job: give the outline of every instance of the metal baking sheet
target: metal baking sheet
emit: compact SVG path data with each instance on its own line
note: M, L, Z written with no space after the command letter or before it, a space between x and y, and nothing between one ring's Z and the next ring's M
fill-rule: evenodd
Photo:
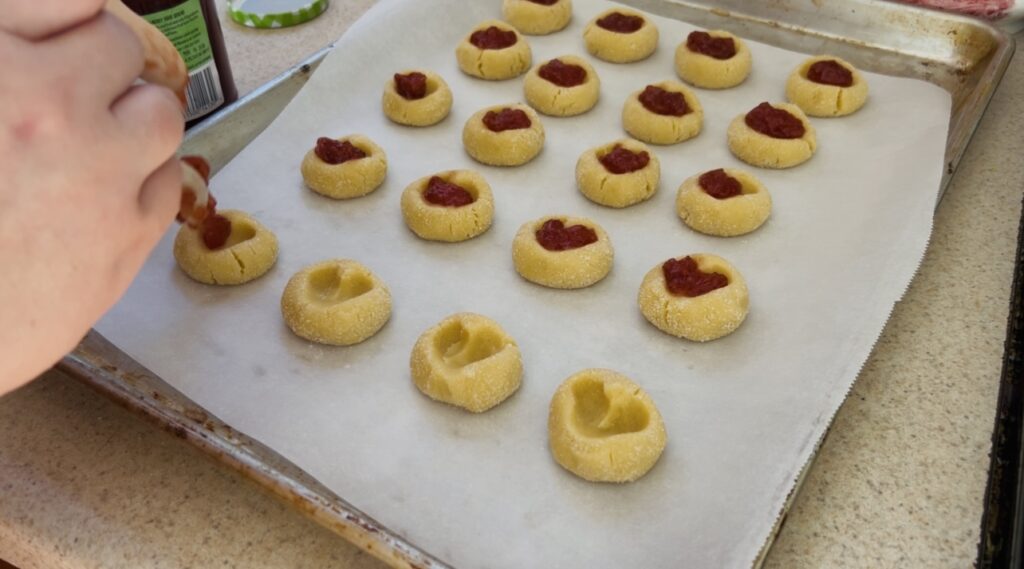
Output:
M1007 62L1011 46L1008 40L989 28L961 19L875 2L812 3L780 2L748 7L741 2L721 2L714 8L693 3L671 2L635 2L639 7L654 13L682 19L701 26L728 28L745 37L787 48L807 51L826 50L844 57L867 70L927 79L948 89L954 96L944 187ZM444 566L362 515L269 450L224 425L130 361L94 333L64 365L97 386L151 416L180 435L188 437L280 495L290 499L320 521L396 566ZM256 97L240 103L190 136L189 151L200 151L212 157L217 169L273 118L301 82L305 72L300 68ZM845 21L845 25L856 28L841 36L836 17L859 13L859 18L875 15L863 22ZM747 13L732 12L729 4L734 4ZM936 37L928 35L944 30L948 32Z

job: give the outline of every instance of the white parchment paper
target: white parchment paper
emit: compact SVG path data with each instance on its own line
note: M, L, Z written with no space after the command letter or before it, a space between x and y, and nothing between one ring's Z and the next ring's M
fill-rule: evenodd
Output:
M452 50L477 21L500 16L500 1L384 0L351 29L280 118L216 177L212 186L223 206L248 210L276 232L282 242L279 263L266 277L241 287L223 288L194 284L175 267L168 234L128 294L97 327L105 336L206 409L289 458L347 500L425 549L459 567L713 568L750 566L802 468L844 397L926 250L940 177L950 106L949 94L925 82L867 74L871 92L867 107L847 119L814 119L820 146L815 158L789 171L755 170L775 200L767 225L749 236L727 239L699 235L683 225L674 212L675 190L686 177L716 167L744 167L726 149L727 122L764 100L783 100L785 77L807 56L751 42L755 69L743 86L725 91L697 91L706 112L703 134L681 145L653 148L662 165L662 186L651 201L622 211L589 203L574 187L574 164L584 149L624 136L619 116L625 96L649 83L673 77L672 52L693 27L655 16L662 42L652 59L629 65L605 64L586 55L581 37L585 22L611 4L600 0L576 0L574 22L561 34L529 38L536 63L565 53L587 56L602 79L601 101L591 113L570 119L543 118L548 143L539 158L524 167L504 169L476 165L463 152L460 132L467 117L486 105L522 101L522 81L484 82L459 73ZM650 392L664 416L670 443L657 466L639 482L621 486L586 483L556 466L547 450L546 423L549 398L562 379L586 367L607 367L626 373ZM408 354L420 332L456 311L475 311L497 319L520 344L526 369L520 392L490 412L477 416L428 400L415 389L408 374ZM643 273L670 256L711 251L731 261L748 280L751 314L737 333L707 344L688 343L661 333L642 319L635 302ZM393 319L377 336L357 347L314 346L293 336L280 319L279 298L287 279L305 265L333 256L360 259L385 280L394 295ZM510 242L520 223L551 213L585 215L604 225L617 252L610 277L586 291L555 291L524 282L511 265ZM491 182L496 202L496 222L485 235L460 245L421 242L402 223L398 197L408 182L449 168L475 168ZM303 188L298 163L317 137L365 133L386 149L390 169L384 187L364 198L339 203ZM413 129L390 124L380 110L380 93L393 72L422 67L442 73L455 93L452 115L435 128Z

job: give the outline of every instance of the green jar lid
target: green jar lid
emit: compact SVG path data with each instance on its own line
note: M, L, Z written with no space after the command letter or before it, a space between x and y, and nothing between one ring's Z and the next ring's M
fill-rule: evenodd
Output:
M230 16L235 22L249 27L265 29L280 28L297 25L311 20L323 13L328 8L329 0L230 0L228 6Z

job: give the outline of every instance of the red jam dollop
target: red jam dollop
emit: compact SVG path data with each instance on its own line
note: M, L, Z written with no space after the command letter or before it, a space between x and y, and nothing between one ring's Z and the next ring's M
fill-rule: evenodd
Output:
M410 100L416 100L424 98L427 93L427 79L426 75L420 72L412 72L408 74L395 74L394 79L396 92L405 99Z
M431 204L446 207L461 207L467 205L472 204L475 200L471 193L464 188L458 185L447 181L437 176L432 176L429 181L426 188L423 193L423 198Z
M364 151L347 141L340 142L334 139L326 137L320 137L317 141L315 153L321 160L329 164L334 165L341 164L348 161L364 158L368 155Z
M634 33L643 27L644 23L644 19L638 16L628 15L617 12L614 12L596 21L597 26L612 32L621 33Z
M560 0L527 0L533 3L546 6L550 6L556 4Z
M495 50L507 48L517 43L517 36L515 32L510 30L504 30L495 26L491 26L485 29L474 31L470 37L470 43L483 50Z
M232 227L231 221L227 218L219 214L215 213L204 219L200 228L201 237L206 247L211 250L215 250L224 246L228 239L231 233Z
M776 108L764 101L745 115L745 122L751 129L768 136L779 139L794 139L802 137L806 131L805 127L801 120L787 111Z
M729 281L728 277L719 273L706 273L700 270L695 260L688 255L682 259L670 259L664 263L662 267L667 289L672 295L690 297L697 297L728 285Z
M737 54L735 41L729 37L715 37L704 31L694 31L688 35L686 44L688 49L693 52L702 54L720 60L728 60Z
M573 87L583 84L587 78L587 71L581 66L573 64L567 64L558 59L553 59L540 67L538 74L541 78L561 87Z
M598 240L597 234L592 228L581 225L575 225L566 227L563 221L556 219L546 220L535 234L538 243L545 249L551 251L561 251L577 249L593 243Z
M703 173L698 179L698 183L701 189L709 195L717 199L722 200L738 196L742 194L742 185L739 180L728 175L723 169L720 168Z
M637 171L647 166L650 160L650 157L647 151L633 152L617 144L611 151L599 157L599 160L606 170L613 174L624 174Z
M807 74L807 78L811 81L821 84L843 87L850 87L853 83L853 76L851 71L841 64L834 60L823 60L814 63L808 69Z
M648 110L656 114L679 117L691 112L683 94L678 92L672 92L653 85L648 85L638 97L642 105Z
M493 132L502 132L508 130L512 130L529 128L532 124L530 118L523 110L519 109L504 108L497 112L493 111L488 111L483 118L483 122L487 128Z

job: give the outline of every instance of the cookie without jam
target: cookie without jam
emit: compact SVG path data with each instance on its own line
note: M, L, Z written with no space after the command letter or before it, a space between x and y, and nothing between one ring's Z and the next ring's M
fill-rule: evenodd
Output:
M622 483L636 480L645 475L658 461L667 443L667 435L661 415L651 397L639 386L627 377L611 370L601 369L587 369L572 375L559 386L551 400L548 421L549 448L556 462L570 472L588 481Z
M281 304L282 315L288 327L298 336L317 343L339 346L354 345L371 338L386 324L390 317L392 304L390 292L384 283L363 264L347 259L333 259L314 264L301 270L291 277L282 293Z
M492 319L474 313L459 313L446 318L423 333L414 345L410 358L410 369L413 380L419 390L432 399L453 405L475 413L487 411L511 396L521 385L522 359L516 342Z

